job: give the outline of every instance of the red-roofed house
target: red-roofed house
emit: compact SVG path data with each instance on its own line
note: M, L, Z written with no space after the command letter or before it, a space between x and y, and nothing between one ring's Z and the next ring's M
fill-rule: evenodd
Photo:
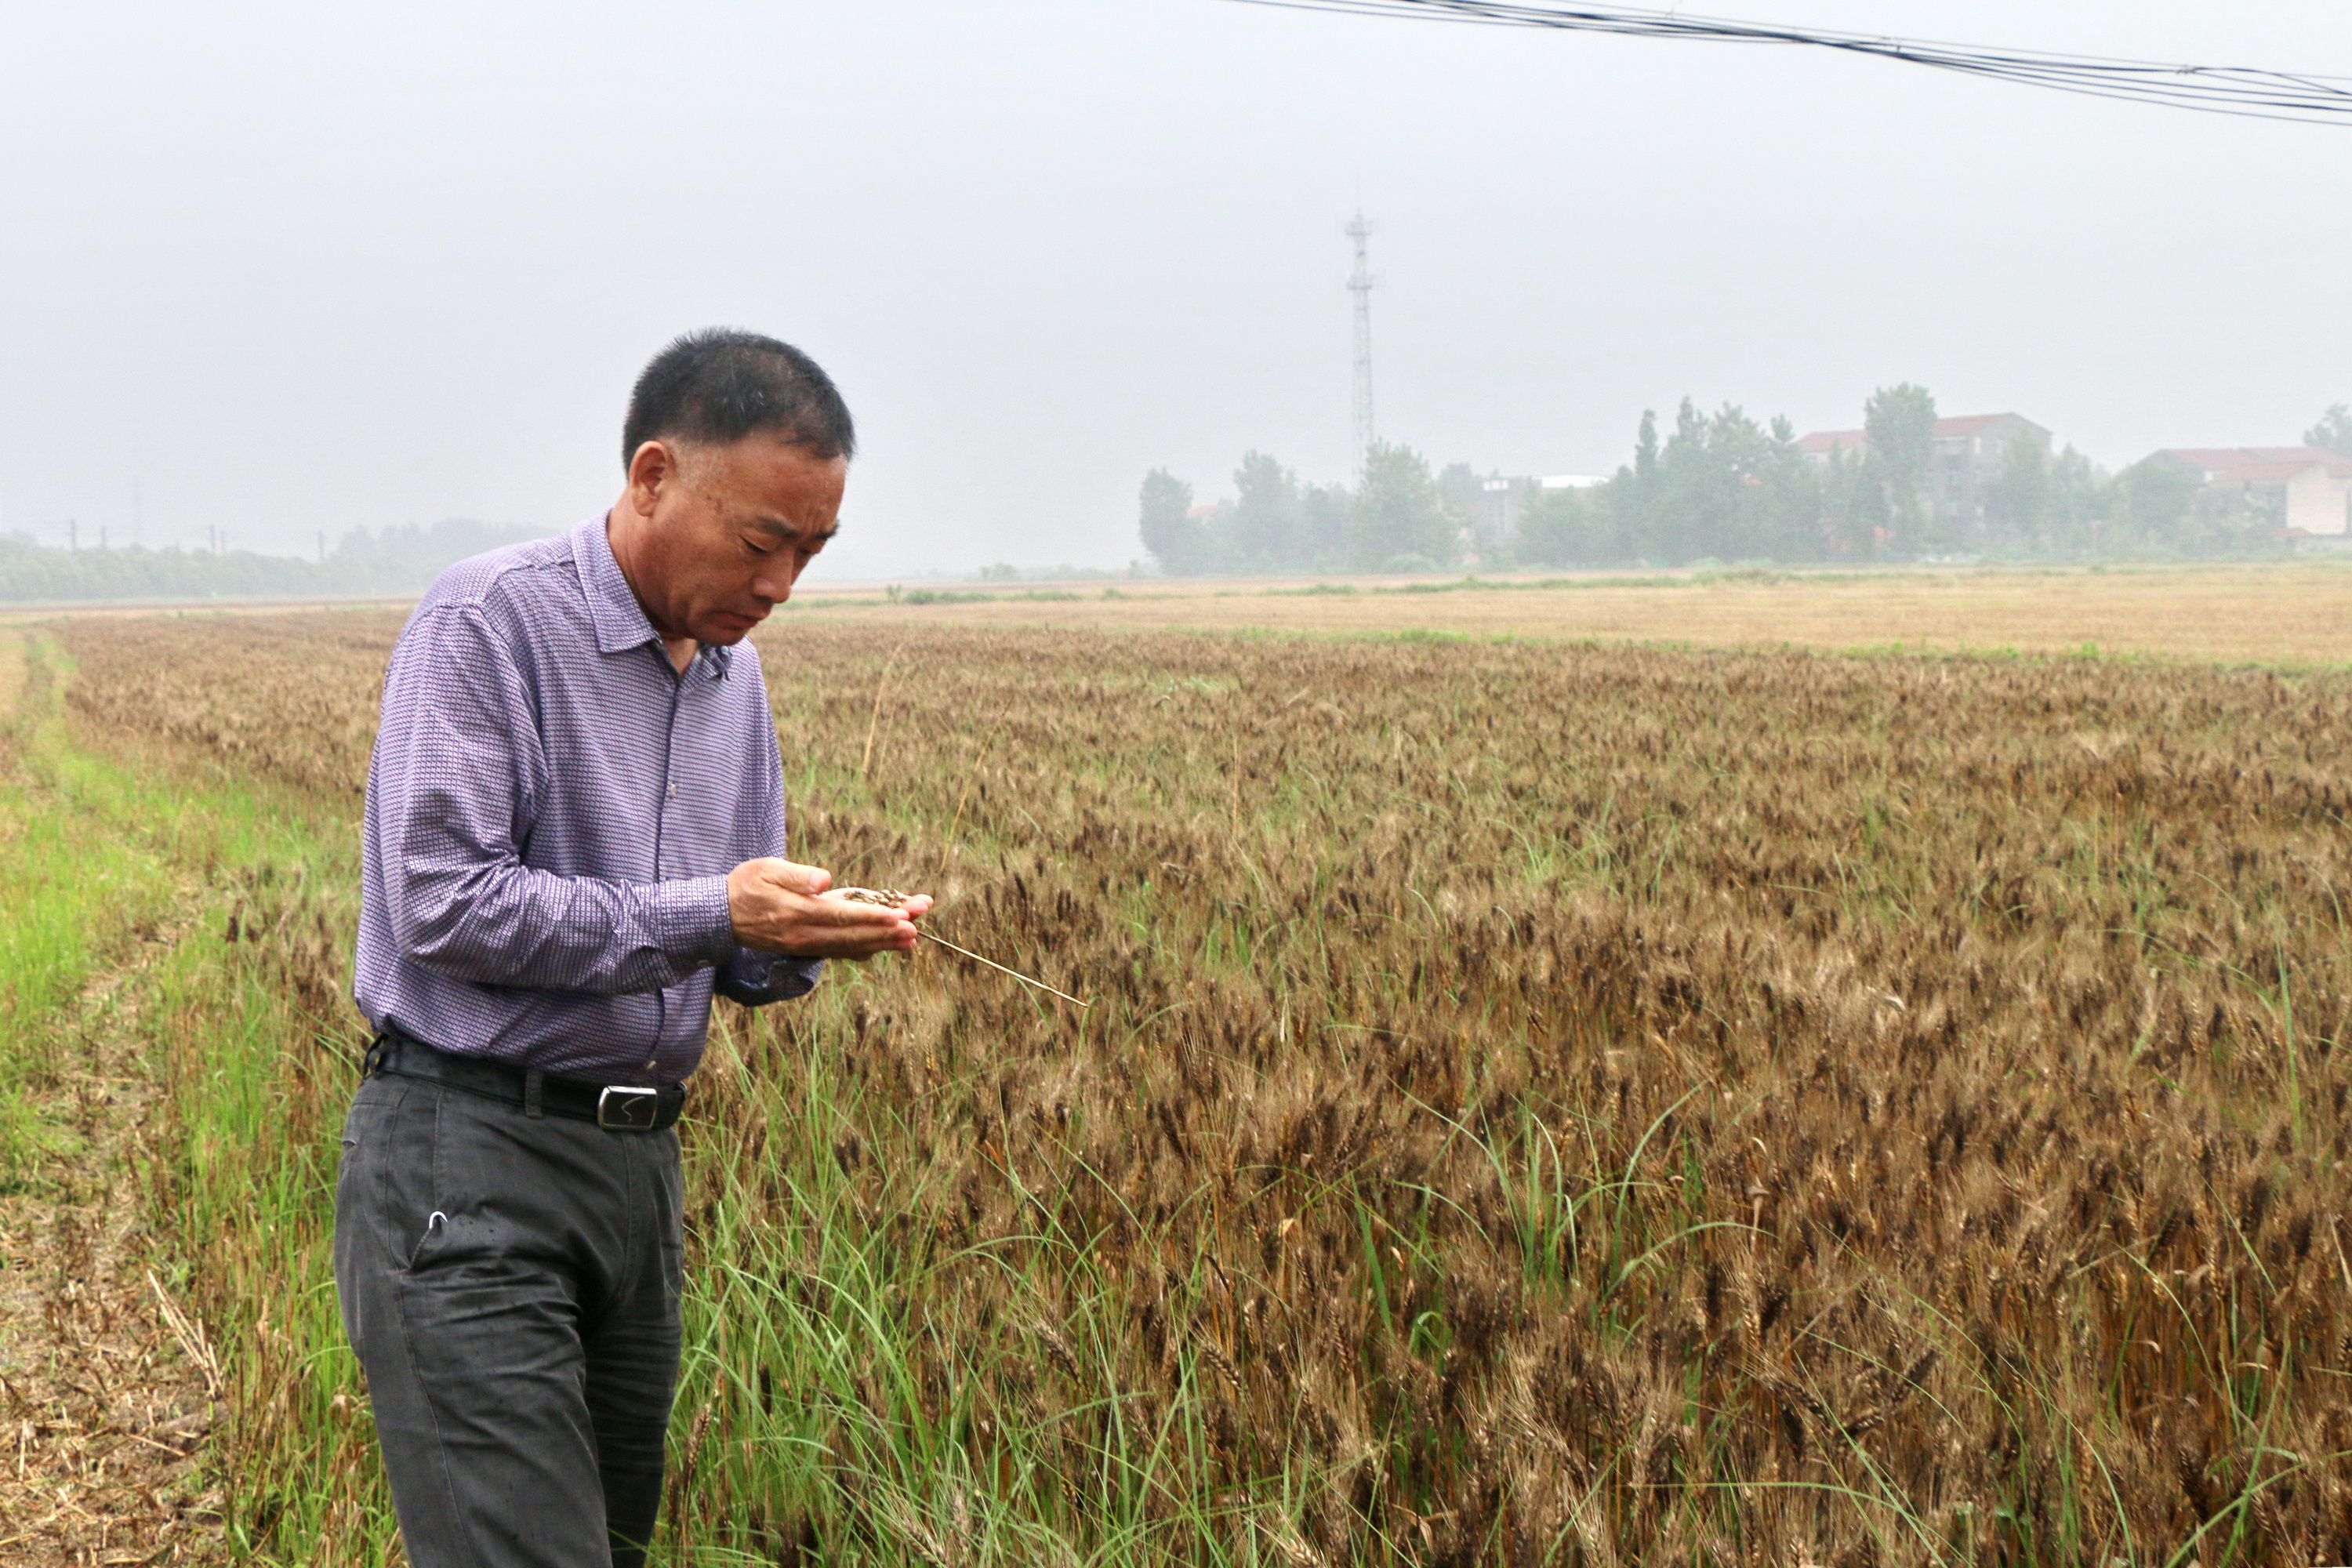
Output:
M2265 518L2291 537L2345 537L2352 529L2352 458L2323 448L2303 446L2284 447L2172 448L2159 450L2147 460L2193 471L2200 479L2199 508L2215 521L2233 526Z
M1867 446L1867 436L1863 429L1814 432L1801 437L1797 444L1799 450L1809 461L1824 466L1834 456L1859 452Z

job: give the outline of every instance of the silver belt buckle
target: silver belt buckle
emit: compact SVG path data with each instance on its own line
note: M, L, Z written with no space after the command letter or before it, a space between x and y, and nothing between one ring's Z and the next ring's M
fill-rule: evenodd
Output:
M596 1121L600 1127L610 1130L633 1131L652 1131L658 1115L659 1092L656 1089L635 1086L612 1085L603 1088L598 1102Z

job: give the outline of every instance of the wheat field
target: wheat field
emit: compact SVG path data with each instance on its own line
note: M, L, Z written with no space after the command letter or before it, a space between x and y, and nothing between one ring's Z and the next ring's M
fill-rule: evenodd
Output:
M1349 635L1412 633L1570 640L1633 640L1706 647L1790 645L1830 651L1890 647L1942 652L2075 652L2311 666L2352 665L2352 573L2344 562L2319 559L2267 563L2031 568L1996 566L1792 572L1727 570L1407 581L1372 578L1320 583L1189 580L899 591L814 589L792 613L845 622L893 621L936 626L1055 626L1087 630L1271 630Z
M2079 658L1936 658L943 626L811 613L761 634L793 794L795 853L853 882L936 893L938 933L1089 1001L1083 1013L938 949L832 975L810 1000L754 1015L723 1007L688 1113L692 1300L664 1561L717 1563L2305 1563L2352 1560L2351 928L2344 910L2352 676ZM337 1347L322 1242L349 1053L354 824L392 616L61 622L53 631L79 743L188 788L257 791L313 835L302 855L217 873L227 917L156 1037L180 1138L161 1189L234 1389L216 1454L244 1538L267 1561L373 1562L390 1533L355 1371Z

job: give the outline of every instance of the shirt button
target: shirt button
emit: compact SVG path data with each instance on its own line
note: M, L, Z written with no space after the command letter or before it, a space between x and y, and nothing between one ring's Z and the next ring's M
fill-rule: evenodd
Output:
M667 785L666 795L673 799L677 794L677 784L673 782Z
M657 1066L658 1058L649 1058L646 1064L646 1070L650 1071L655 1069Z

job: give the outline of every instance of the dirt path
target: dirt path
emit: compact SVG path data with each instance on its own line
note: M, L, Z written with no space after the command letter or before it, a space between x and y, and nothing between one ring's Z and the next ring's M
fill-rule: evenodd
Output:
M128 950L113 952L45 1042L59 1067L40 1094L65 1111L69 1135L33 1178L0 1194L0 1564L199 1563L226 1560L221 1527L200 1489L194 1453L215 1416L215 1389L200 1326L164 1303L144 1222L149 1201L138 1177L161 1106L137 1041L138 980L182 933L160 929L133 932ZM0 636L0 703L15 709L22 656L14 637Z

